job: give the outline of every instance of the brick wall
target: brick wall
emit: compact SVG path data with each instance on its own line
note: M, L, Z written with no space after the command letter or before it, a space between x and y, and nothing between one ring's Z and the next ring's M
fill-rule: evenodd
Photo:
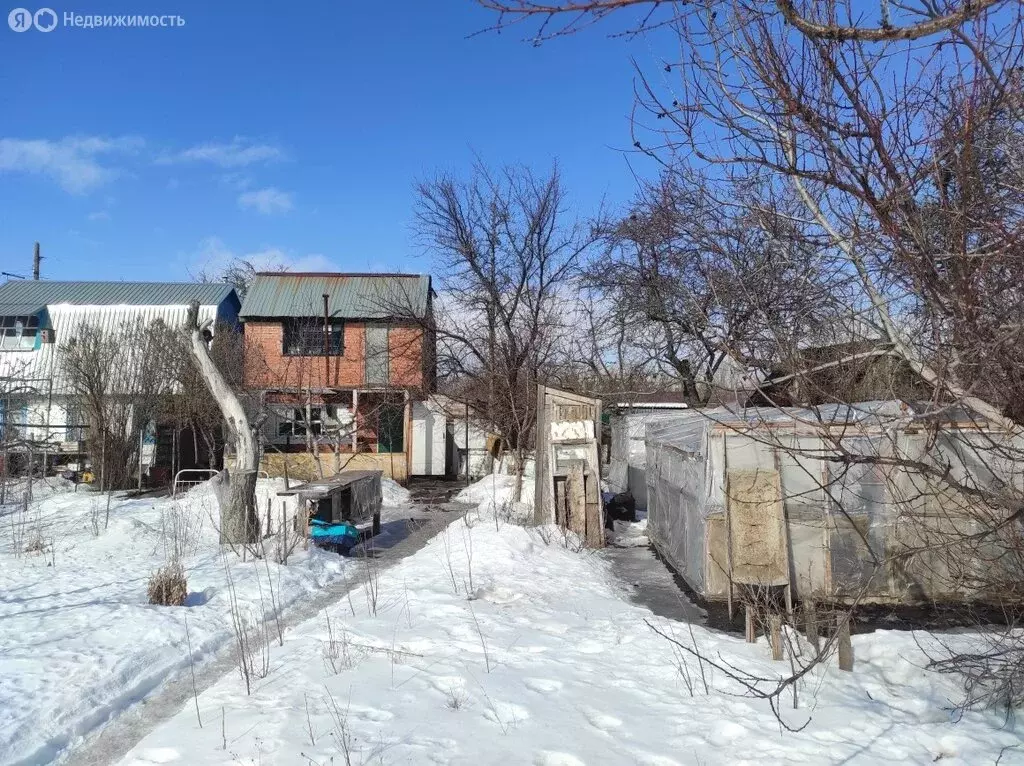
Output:
M326 365L324 356L287 356L282 353L282 322L248 320L244 327L245 337L244 382L248 388L288 388L357 387L365 385L365 326L359 322L346 322L344 329L344 356L330 356ZM423 333L418 327L394 326L389 331L389 373L392 387L420 387L423 383Z

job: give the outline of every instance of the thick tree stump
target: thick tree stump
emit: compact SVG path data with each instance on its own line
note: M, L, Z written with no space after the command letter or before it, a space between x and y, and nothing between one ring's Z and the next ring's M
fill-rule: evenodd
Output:
M190 304L187 321L192 354L203 379L220 408L229 432L229 440L235 448L236 467L232 473L225 467L214 486L220 512L220 542L230 544L250 544L258 541L259 521L256 509L255 492L259 459L259 445L251 428L243 405L212 360L204 333L213 322L198 323L199 302L194 301Z

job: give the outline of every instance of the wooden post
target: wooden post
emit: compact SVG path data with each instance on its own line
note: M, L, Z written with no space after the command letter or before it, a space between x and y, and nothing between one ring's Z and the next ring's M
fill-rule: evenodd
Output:
M465 456L464 476L467 487L470 483L470 455L471 455L469 439L469 410L468 399L465 408L464 426Z
M322 294L323 302L323 342L324 364L324 375L323 388L326 389L330 384L330 350L329 313L329 294Z
M303 536L303 549L308 551L310 538L310 522L311 512L310 501L300 500L297 504L298 512L302 514L302 521L301 528Z
M138 449L139 453L138 462L138 472L137 491L141 494L143 487L143 456L144 438L145 424L140 429L139 442Z
M358 453L358 443L359 421L358 409L359 395L359 391L354 388L352 401L353 403L353 424L352 447L353 454Z
M538 384L537 389L535 433L535 480L534 525L554 523L556 512L554 507L555 501L554 476L550 440L550 423L545 386Z
M172 430L171 472L171 480L172 491L173 493L174 483L179 463L178 459L178 429L175 425ZM226 458L225 460L225 468L226 466Z
M755 620L753 606L749 603L745 605L745 637L747 643L755 643L756 639Z
M603 518L601 503L599 478L596 469L584 473L585 493L585 511L586 543L588 548L604 548L605 540Z
M820 654L820 639L818 625L818 619L816 611L816 603L812 600L805 601L805 615L806 633L807 639L812 646L816 655Z
M774 614L769 617L770 633L770 638L772 657L773 661L781 661L783 658L783 654L781 622L781 616Z
M850 672L853 670L854 658L850 630L850 626L849 615L838 617L837 636L839 670Z
M40 251L40 244L38 241L34 243L33 268L33 280L37 282L40 278L40 267L42 258Z
M584 473L585 467L583 461L574 461L569 470L566 480L566 490L568 510L567 528L579 535L582 540L586 540L586 501Z
M726 483L725 521L726 533L726 551L728 588L727 599L728 617L731 624L733 618L734 608L733 558L732 545L732 533L730 507L728 500L728 484ZM723 467L723 477L728 481L728 438L723 434L722 439L723 449L722 453ZM715 434L713 430L709 438L714 438ZM749 621L749 606L746 614ZM752 631L748 624L747 631Z
M403 424L403 450L405 454L405 483L408 484L412 474L412 442L413 438L412 429L412 404L409 390L407 389L404 393Z

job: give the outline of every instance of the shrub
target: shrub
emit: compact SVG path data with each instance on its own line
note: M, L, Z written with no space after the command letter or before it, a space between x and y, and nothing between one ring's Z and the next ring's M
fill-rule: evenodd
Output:
M184 604L187 596L187 583L183 568L179 562L173 561L158 569L149 579L147 591L150 604L169 606L179 606Z

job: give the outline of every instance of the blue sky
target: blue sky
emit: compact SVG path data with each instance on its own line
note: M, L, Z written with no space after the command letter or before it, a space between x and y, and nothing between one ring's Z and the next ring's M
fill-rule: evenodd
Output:
M651 162L627 153L634 72L629 57L657 66L645 42L608 39L600 30L534 47L521 40L526 30L466 37L494 21L470 0L342 1L298 5L150 0L132 3L91 2L52 8L82 14L179 14L185 27L33 30L20 34L0 25L0 271L29 272L33 240L42 241L44 278L181 280L204 265L253 254L307 269L430 271L430 264L410 235L415 181L440 170L466 172L476 153L489 164L525 163L542 170L557 158L580 215L590 214L602 200L615 207L633 195L633 171L652 173Z

